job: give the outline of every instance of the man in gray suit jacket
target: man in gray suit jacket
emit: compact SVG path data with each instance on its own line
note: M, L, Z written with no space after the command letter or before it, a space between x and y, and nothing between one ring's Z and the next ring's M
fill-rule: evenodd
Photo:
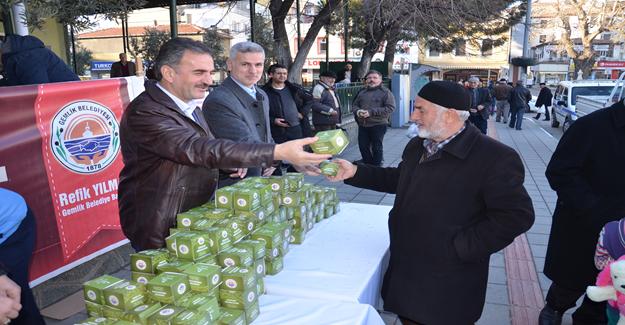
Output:
M223 83L208 95L203 105L203 113L210 129L217 138L224 138L239 142L256 143L273 143L270 129L269 110L269 102L267 94L256 85L263 73L265 56L263 48L258 44L251 42L242 42L234 45L230 50L227 65L230 75ZM275 169L271 167L264 170L260 168L248 168L247 176L271 175ZM222 175L220 186L228 184L233 182Z

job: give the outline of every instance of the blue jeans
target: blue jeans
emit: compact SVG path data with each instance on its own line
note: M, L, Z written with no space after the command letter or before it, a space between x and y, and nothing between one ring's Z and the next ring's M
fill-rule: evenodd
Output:
M509 127L513 128L513 126L517 130L521 130L522 123L525 110L524 108L512 108L511 111L511 116L510 120Z
M28 282L29 266L35 242L36 234L35 219L30 209L27 214L16 231L0 245L0 263L2 263L9 273L8 277L21 287L21 300L22 308L17 318L11 321L11 325L16 324L32 325L45 324L43 319L36 304Z
M365 127L359 126L358 131L358 141L363 163L377 166L381 166L383 158L383 139L387 129L387 125L375 125L377 126Z

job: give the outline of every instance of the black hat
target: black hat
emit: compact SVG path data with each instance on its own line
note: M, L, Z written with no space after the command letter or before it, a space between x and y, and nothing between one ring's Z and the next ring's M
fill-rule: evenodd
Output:
M336 73L330 70L320 73L319 77L328 77L336 79L337 77Z
M462 86L455 82L447 81L432 81L428 83L419 91L418 96L435 104L437 104L446 108L452 108L458 110L469 110L471 106L471 97L469 92Z

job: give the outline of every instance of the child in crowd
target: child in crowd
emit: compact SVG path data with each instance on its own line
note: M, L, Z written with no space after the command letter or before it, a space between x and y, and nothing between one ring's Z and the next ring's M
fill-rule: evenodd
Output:
M604 225L600 233L595 253L595 265L599 270L603 270L606 266L619 258L625 254L625 218L616 221L612 221ZM607 309L608 325L616 325L620 317L618 308L610 302L607 305Z

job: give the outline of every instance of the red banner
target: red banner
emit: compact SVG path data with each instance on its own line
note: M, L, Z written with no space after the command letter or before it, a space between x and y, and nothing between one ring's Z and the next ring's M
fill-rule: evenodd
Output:
M0 167L5 166L8 182L0 184L23 195L34 213L37 221L37 242L31 270L31 280L39 278L75 261L95 253L124 239L119 223L117 200L118 175L122 167L119 138L119 123L123 110L129 102L125 79L103 80L49 84L6 88L0 89L0 109L8 119L0 121Z

